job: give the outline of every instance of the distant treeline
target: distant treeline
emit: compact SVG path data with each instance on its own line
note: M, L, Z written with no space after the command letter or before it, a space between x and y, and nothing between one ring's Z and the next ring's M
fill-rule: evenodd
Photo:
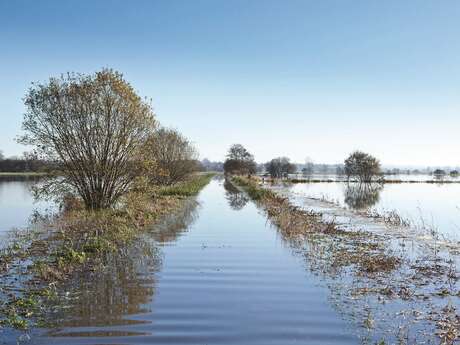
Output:
M221 162L213 162L205 158L200 162L203 171L213 171L222 172L224 171L223 164L225 163Z
M45 172L54 166L52 164L45 161L33 158L30 158L26 155L19 157L14 157L4 158L0 151L0 173L6 173L4 172L13 173L36 172ZM194 163L197 171L212 171L223 172L223 162L212 162L206 159L201 161L195 160ZM54 168L58 168L55 165Z
M19 173L24 172L41 172L45 171L49 164L41 160L31 160L23 158L8 158L6 159L0 159L0 172L4 173L5 172Z
M309 175L345 175L344 164L318 164L308 161L305 163L291 163L295 166L295 170L298 174ZM460 168L444 167L442 168L430 167L415 169L393 168L383 168L381 173L385 175L445 175L449 174L454 176L459 175ZM202 159L201 164L204 171L217 171L221 172L224 171L224 163L217 161L211 161L207 159ZM255 163L257 173L268 173L267 164L259 163Z

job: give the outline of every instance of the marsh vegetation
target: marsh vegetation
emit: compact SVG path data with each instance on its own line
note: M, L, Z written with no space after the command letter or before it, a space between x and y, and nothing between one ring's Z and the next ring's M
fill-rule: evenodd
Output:
M445 344L455 344L459 339L460 319L458 314L460 291L459 276L460 252L457 246L446 246L436 242L414 242L413 238L403 237L386 232L378 232L363 228L342 226L334 220L326 221L321 212L298 206L284 194L280 194L259 184L261 180L236 177L232 180L258 203L267 216L297 253L305 258L308 269L331 279L330 286L335 296L335 301L343 312L362 325L363 331L361 338L366 343L377 342L380 335L382 343L393 343L416 344L430 342Z

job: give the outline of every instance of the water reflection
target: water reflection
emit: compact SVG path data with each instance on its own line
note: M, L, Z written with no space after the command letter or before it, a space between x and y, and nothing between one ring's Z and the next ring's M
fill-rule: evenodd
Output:
M378 203L380 199L380 193L383 189L383 185L376 183L347 183L344 192L344 201L346 205L350 208L354 210L363 210L368 209L372 207Z
M59 300L60 311L54 315L50 315L48 319L53 324L63 327L94 327L124 325L143 322L128 318L130 316L145 313L149 311L148 305L152 300L155 290L155 280L153 274L161 268L161 257L157 249L146 243L139 242L127 249L122 253L118 253L109 258L105 265L96 272L85 275L81 274L75 275L67 282L63 290L68 292ZM81 332L88 333L84 329L79 332L70 332L77 336ZM68 331L63 332L70 335Z
M52 208L52 203L44 201L36 202L31 193L31 187L41 179L36 176L0 176L0 239L9 231L14 228L22 228L27 226L29 222L29 217L33 212L35 210L42 212L49 208Z
M225 192L225 196L227 200L230 207L234 210L240 210L244 208L249 201L249 198L232 184L229 181L225 180L224 185Z
M330 301L344 318L352 321L363 344L378 344L385 338L385 344L434 344L445 343L437 339L440 333L433 329L444 324L441 320L449 318L447 310L452 304L454 312L459 310L460 306L455 297L460 288L459 281L449 277L452 271L457 272L459 261L458 253L430 243L415 240L408 235L392 235L391 232L377 235L363 227L372 223L362 223L356 228L350 219L341 223L351 231L333 233L329 236L322 233L309 233L305 236L292 236L290 226L296 222L285 222L285 228L276 227L284 241L293 248L294 253L301 255L304 259L305 267L308 271L321 278L330 290ZM383 186L378 184L366 184L350 183L343 188L338 184L324 184L320 187L335 187L337 199L344 193L344 199L349 208L362 209L373 207L379 202ZM303 185L297 184L286 194L295 205L300 206L305 199L298 198L298 190L303 187L304 195L308 195L309 187L318 188L321 184ZM430 185L412 184L396 184L386 186L385 191L406 186L418 188ZM396 258L401 261L394 267L381 265L385 262L389 263ZM431 296L438 295L439 288L445 293L444 297L435 301ZM329 204L319 211L325 210L324 215L332 209ZM281 218L277 212L273 212L275 223ZM415 194L404 193L410 200Z
M181 208L172 214L165 215L160 223L155 225L150 233L156 242L163 245L169 243L174 242L189 230L190 226L198 219L199 209L200 204L193 198L183 201Z
M123 326L138 324L150 323L145 315L152 312L152 304L156 290L157 280L156 274L162 269L162 253L159 245L174 241L184 233L197 218L197 208L198 204L195 199L185 200L180 209L173 214L167 216L148 233L141 237L133 244L103 259L103 265L93 273L74 274L61 290L66 292L60 296L56 304L57 312L48 316L47 320L56 327L49 332L49 336L67 337L106 336L122 336L145 335L145 331L134 331L130 326L129 330Z

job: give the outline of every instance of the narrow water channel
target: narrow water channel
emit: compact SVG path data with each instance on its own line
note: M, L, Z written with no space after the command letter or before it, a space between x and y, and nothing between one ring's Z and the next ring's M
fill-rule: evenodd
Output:
M234 344L358 344L359 340L347 323L340 316L329 299L328 289L321 286L319 279L304 268L304 264L283 241L254 204L222 181L215 179L199 194L196 201L190 200L180 215L167 219L142 240L143 244L129 251L124 259L116 262L96 279L81 277L75 282L69 282L69 307L52 316L60 327L46 330L42 336L32 337L31 342L38 344Z

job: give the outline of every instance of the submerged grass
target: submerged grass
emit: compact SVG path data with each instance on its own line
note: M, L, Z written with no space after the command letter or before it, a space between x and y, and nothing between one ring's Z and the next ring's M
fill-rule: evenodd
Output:
M267 200L272 198L276 198L276 194L272 191L261 188L258 187L256 183L252 180L245 178L237 176L236 176L231 179L236 183L236 184L244 188L248 195L254 200L259 201L265 199Z
M82 209L74 202L72 207L55 216L38 218L36 222L37 230L26 235L19 233L16 239L7 247L0 251L0 277L3 283L0 287L0 326L18 329L24 329L41 324L45 311L43 306L54 294L49 290L59 291L59 285L76 273L91 273L110 263L113 256L118 255L137 238L143 229L159 220L162 216L172 212L180 206L185 198L197 194L212 178L213 174L202 174L193 176L176 186L155 190L153 194L134 192L125 197L117 208L90 212Z
M335 240L340 239L340 243L330 248L330 262L335 268L351 266L361 274L374 274L388 272L398 267L401 261L383 246L375 235L359 231L342 230L334 221L327 222L323 221L321 213L305 210L290 203L289 199L278 195L274 192L259 186L256 180L239 177L234 177L233 181L244 189L252 199L258 202L265 210L269 219L279 228L285 238L290 239L301 239L306 237L320 239L331 238Z
M439 249L410 243L413 251L415 246L417 255L409 254L405 240L401 241L390 234L378 234L365 231L343 230L334 221L326 222L321 213L308 211L292 205L289 199L263 187L259 180L233 176L232 181L246 192L266 214L269 219L277 228L284 240L291 245L294 251L305 258L306 265L315 275L319 273L326 278L339 308L343 308L343 312L364 328L363 342L367 344L376 343L384 337L390 343L417 344L422 343L459 344L460 340L458 305L460 301L460 275L456 266L457 259L448 250L441 254ZM393 216L388 221L392 223L402 223L398 218ZM391 304L390 309L385 309L386 304ZM372 309L372 320L369 316Z

